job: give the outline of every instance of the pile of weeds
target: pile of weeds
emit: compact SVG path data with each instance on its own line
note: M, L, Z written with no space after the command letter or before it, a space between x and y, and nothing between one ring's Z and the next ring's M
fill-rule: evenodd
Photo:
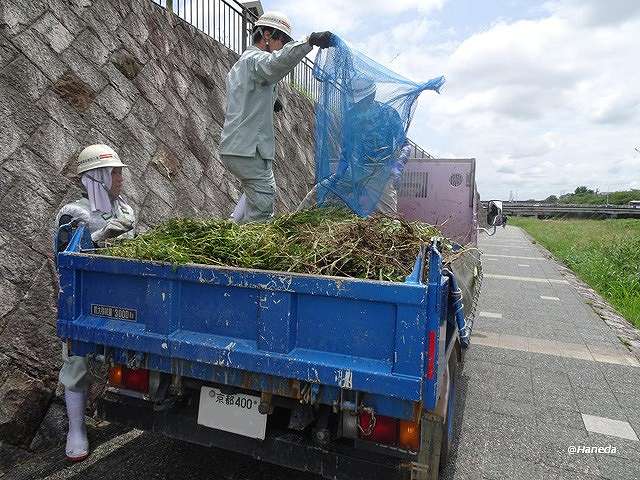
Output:
M436 228L419 222L409 222L384 216L360 218L343 209L333 208L316 208L280 216L267 223L251 223L239 225L228 220L183 218L170 220L134 239L121 242L106 250L109 256L168 262L174 264L200 264L367 279L399 282L404 280L411 271L421 247L440 234Z

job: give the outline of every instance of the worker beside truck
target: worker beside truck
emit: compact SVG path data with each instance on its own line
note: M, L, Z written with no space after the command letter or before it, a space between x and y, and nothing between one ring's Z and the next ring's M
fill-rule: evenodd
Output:
M107 145L97 144L86 148L79 154L77 171L84 189L82 198L76 201L63 206L57 215L55 223L56 234L54 244L56 253L63 251L69 244L75 226L82 223L90 234L91 241L97 244L110 238L134 236L135 218L133 210L121 195L123 186L122 169L126 167L114 150ZM88 388L90 381L86 357L82 356L69 355L66 342L62 343L63 366L60 371L59 380L65 389L65 400L69 424L65 453L71 461L80 461L87 457L89 448L84 417Z
M224 125L220 145L221 159L227 170L241 182L243 196L233 217L240 223L267 220L273 215L276 186L272 165L275 155L275 140L273 114L277 99L276 86L314 47L327 48L333 45L335 38L331 32L312 33L305 41L293 41L291 23L285 15L275 12L267 12L256 21L253 30L253 45L248 48L230 70L227 79L227 99Z

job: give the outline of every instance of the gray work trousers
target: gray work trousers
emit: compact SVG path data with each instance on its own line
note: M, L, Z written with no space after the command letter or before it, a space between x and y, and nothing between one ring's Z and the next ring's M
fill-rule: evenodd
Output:
M87 361L86 357L78 356L69 356L66 342L62 342L62 351L63 365L59 374L59 382L67 389L71 391L78 392L86 390L90 383L90 377L88 371Z
M240 223L269 220L273 216L276 190L276 185L272 167L272 160L263 159L257 151L254 157L247 157L227 155L222 155L221 159L226 169L240 181L243 191L246 196L246 208L243 216L236 221Z

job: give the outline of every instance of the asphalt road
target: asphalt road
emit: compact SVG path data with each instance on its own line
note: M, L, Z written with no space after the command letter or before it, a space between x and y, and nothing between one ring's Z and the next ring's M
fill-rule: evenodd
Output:
M471 346L459 378L456 411L456 446L443 475L444 479L598 480L639 479L640 472L640 365L561 273L556 264L518 229L510 227L491 238L483 237L481 244L485 277ZM0 476L4 480L120 479L223 480L311 480L319 477L259 462L236 454L192 445L137 431L127 431L112 425L97 425L90 429L92 455L82 463L71 465L65 460L62 445L41 453ZM570 452L571 447L582 448L582 452Z
M92 454L86 461L76 464L71 464L65 460L63 446L57 447L32 459L9 472L1 479L22 480L40 479L53 480L87 480L111 478L125 480L158 480L162 479L181 480L238 480L242 479L263 480L282 480L294 478L304 480L310 480L318 477L270 465L229 452L197 446L134 430L127 431L111 425L91 429Z

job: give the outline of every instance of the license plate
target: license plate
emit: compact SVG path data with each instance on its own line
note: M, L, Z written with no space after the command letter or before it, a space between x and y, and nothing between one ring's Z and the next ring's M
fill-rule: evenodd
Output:
M260 397L243 394L227 394L216 388L201 387L200 402L197 422L201 425L253 438L264 440L265 436L267 416L259 413L258 409L260 402Z

